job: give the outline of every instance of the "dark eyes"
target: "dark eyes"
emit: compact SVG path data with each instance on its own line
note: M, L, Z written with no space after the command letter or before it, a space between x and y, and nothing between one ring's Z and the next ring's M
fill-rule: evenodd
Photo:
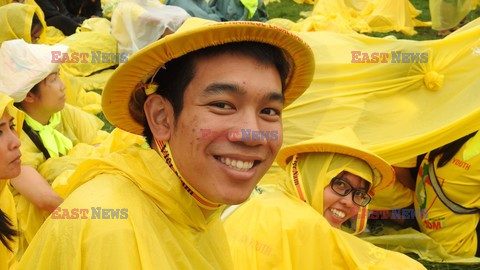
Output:
M233 106L227 103L223 102L218 102L210 104L210 106L213 106L217 108L224 109L233 109Z
M223 110L232 110L236 108L232 105L228 103L224 102L213 102L215 103L210 103L209 106ZM261 114L266 115L270 117L275 116L280 116L281 112L279 110L271 108L265 108L261 110Z
M266 108L261 111L261 113L266 114L270 116L280 116L281 112L272 108Z

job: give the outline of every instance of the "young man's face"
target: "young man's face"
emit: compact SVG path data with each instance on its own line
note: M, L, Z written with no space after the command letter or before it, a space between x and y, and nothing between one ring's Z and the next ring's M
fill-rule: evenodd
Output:
M256 184L270 167L282 143L282 131L281 112L283 108L283 99L281 81L277 69L273 66L263 64L252 58L240 55L225 54L217 56L199 59L196 63L195 76L185 90L183 109L177 119L169 140L174 159L181 173L196 190L211 201L228 204L237 204L246 200Z
M47 113L55 113L63 109L65 104L66 98L64 90L65 90L65 85L60 78L58 71L57 71L47 76L41 83L40 81L39 86L38 93L34 94L35 98L36 103L38 108Z
M13 122L13 118L5 111L0 119L0 150L2 154L0 156L0 179L9 179L18 176L20 173L21 160L20 159L21 156L20 151L20 142L17 136Z

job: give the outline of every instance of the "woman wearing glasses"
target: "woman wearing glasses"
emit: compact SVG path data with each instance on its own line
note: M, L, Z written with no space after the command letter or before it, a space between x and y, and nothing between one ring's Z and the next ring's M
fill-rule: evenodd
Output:
M356 232L362 231L365 226L367 218L367 206L375 191L387 187L395 179L391 166L382 159L362 146L351 129L344 129L310 140L282 148L275 161L286 171L282 173L269 173L269 179L263 179L248 201L239 206L227 208L222 215L234 263L240 269L387 269L393 265L398 269L424 269L422 265L402 254L382 249L338 228L344 222L355 215Z

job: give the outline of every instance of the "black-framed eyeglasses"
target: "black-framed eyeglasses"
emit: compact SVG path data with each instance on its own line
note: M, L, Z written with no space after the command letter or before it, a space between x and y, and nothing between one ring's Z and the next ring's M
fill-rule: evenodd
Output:
M365 190L361 189L354 189L351 185L350 183L339 177L334 177L331 181L330 186L332 190L336 193L341 196L346 196L351 193L352 193L352 201L357 205L363 207L367 205L371 200L371 196Z

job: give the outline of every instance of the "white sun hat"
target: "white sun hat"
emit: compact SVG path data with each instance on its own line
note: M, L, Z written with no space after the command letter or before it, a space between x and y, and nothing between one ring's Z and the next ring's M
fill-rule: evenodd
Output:
M0 92L7 94L16 102L21 102L25 98L27 94L33 87L44 79L50 74L56 71L60 65L61 55L68 51L68 47L61 44L57 44L52 46L40 44L30 44L21 39L16 39L3 42L0 49Z

